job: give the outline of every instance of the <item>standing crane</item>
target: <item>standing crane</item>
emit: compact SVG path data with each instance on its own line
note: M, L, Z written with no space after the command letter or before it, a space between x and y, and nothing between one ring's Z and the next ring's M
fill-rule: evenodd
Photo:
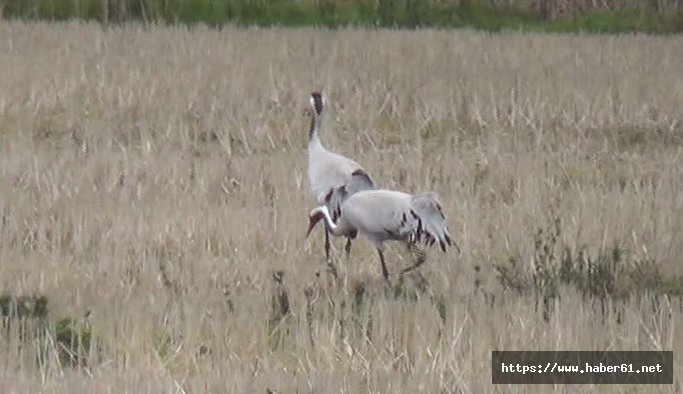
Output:
M323 219L332 234L336 236L345 236L352 240L359 233L365 236L375 247L379 255L383 276L388 281L389 276L384 257L384 242L389 240L402 241L416 257L416 263L400 272L402 274L417 268L426 261L426 255L417 245L421 241L430 246L438 242L442 250L446 252L447 245L452 245L460 252L458 245L450 238L444 213L436 195L432 193L413 195L393 190L367 190L350 193L346 191L347 187L356 188L360 181L352 180L349 185L338 188L336 192L340 194L343 201L336 214L337 218L336 223L327 205L321 205L310 212L307 237L318 222Z
M368 173L356 162L341 155L331 152L324 148L320 141L319 133L324 106L324 99L321 93L313 92L310 97L311 114L311 120L309 132L308 153L308 167L309 185L318 205L326 206L329 212L333 213L331 219L334 223L337 218L334 213L339 212L342 201L353 192L363 190L374 189L373 183ZM330 247L329 226L325 224L325 253L327 261L329 262ZM345 248L347 260L350 254L352 237L347 237ZM353 178L354 186L350 188L343 187ZM344 191L343 196L339 191Z

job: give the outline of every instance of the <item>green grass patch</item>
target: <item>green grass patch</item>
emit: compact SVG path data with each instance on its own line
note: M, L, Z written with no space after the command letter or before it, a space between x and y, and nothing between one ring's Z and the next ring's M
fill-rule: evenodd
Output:
M545 19L536 7L527 2L512 2L497 6L485 1L462 1L436 2L413 0L364 0L346 1L324 0L314 1L268 0L112 0L108 2L100 0L5 0L0 8L3 17L11 19L50 20L54 21L77 19L118 22L135 21L174 24L202 24L219 27L227 24L269 26L320 26L337 27L341 26L411 28L425 27L458 28L468 27L487 31L518 30L524 31L620 33L627 32L672 33L683 31L683 10L670 10L663 12L644 6L622 10L614 9L595 9L571 13L552 19Z

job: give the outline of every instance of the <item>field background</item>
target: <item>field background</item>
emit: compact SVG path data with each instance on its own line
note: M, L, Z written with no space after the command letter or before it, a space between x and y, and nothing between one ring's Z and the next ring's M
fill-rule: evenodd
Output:
M683 221L683 39L679 37L512 34L493 35L477 32L292 29L226 29L142 27L103 28L99 25L0 22L0 254L0 387L1 392L304 392L545 392L553 386L491 386L491 350L681 350ZM307 188L305 155L308 121L301 113L312 90L323 90L328 101L321 137L324 144L361 162L380 186L414 192L433 190L440 195L453 235L463 252L431 250L421 272L384 287L375 251L362 239L356 242L349 265L341 256L342 240L335 239L341 282L326 274L320 231L303 240L312 201ZM555 391L682 391L680 372L671 387L556 386ZM390 273L410 263L405 250L396 244L387 255ZM674 371L683 366L676 352Z

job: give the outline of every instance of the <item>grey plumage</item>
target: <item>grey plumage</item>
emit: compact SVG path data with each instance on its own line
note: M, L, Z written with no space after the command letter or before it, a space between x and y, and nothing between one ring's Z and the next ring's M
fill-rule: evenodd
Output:
M345 184L331 189L325 199L325 204L332 215L332 219L336 222L341 213L341 207L343 202L348 198L358 192L369 190L374 190L375 188L370 178L367 173L361 170L357 170L352 175L349 181Z

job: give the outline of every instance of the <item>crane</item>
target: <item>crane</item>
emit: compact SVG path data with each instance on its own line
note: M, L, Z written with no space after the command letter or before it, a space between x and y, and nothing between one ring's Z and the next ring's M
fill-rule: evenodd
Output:
M445 253L448 245L452 245L460 252L458 245L451 239L442 207L435 193L427 193L414 195L403 192L383 189L377 190L358 190L363 184L363 177L353 177L348 185L338 187L331 195L338 194L341 203L335 212L330 212L328 204L322 204L311 211L309 215L309 225L306 238L318 222L323 219L332 235L354 239L359 232L374 245L378 253L384 278L388 281L389 277L384 256L384 242L390 240L403 242L416 257L416 262L411 266L401 271L400 275L421 266L426 260L426 255L417 245L422 241L430 247L437 242Z
M325 101L321 92L313 92L310 96L311 112L310 110L311 121L309 130L308 153L308 173L310 189L318 205L325 205L330 212L339 212L340 205L351 190L356 191L374 189L374 185L369 175L361 165L348 158L328 150L321 144L319 134ZM328 264L330 251L329 226L325 224L325 253ZM345 188L344 198L337 192L353 178L355 179L353 188ZM348 237L345 247L347 260L350 254L352 238ZM333 215L332 220L337 221L337 217Z

